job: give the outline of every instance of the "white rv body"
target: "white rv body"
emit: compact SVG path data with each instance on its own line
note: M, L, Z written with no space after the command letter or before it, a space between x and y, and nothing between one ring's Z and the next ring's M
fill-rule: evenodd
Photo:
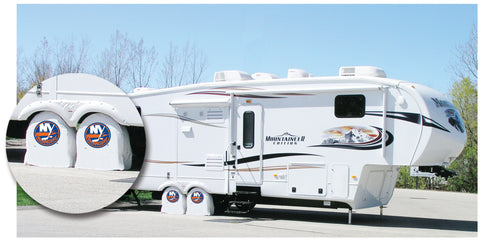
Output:
M462 151L466 138L465 129L456 108L441 94L422 85L387 78L383 70L373 67L343 67L336 77L315 77L301 69L289 69L287 78L278 78L274 75L262 73L255 75L256 80L245 72L235 71L216 72L213 82L162 89L138 88L128 96L120 92L115 92L99 78L83 74L66 74L44 81L42 86L29 92L20 102L11 118L12 130L16 130L40 112L49 111L59 116L73 129L90 114L99 113L109 117L122 126L127 128L131 146L139 146L132 151L142 151L142 134L146 137L146 150L142 169L133 189L162 192L166 212L190 212L211 214L213 205L218 208L232 202L239 206L257 203L282 204L354 209L386 205L391 198L400 166L446 166ZM173 205L166 206L167 201L172 203L179 202L180 208ZM143 128L140 133L133 132L132 128ZM94 158L95 149L90 149L90 156ZM195 209L186 208L194 202ZM83 136L81 128L76 136ZM99 89L91 92L96 84ZM202 201L208 203L200 207Z
M253 80L242 72L229 71L215 74L215 82L198 84L158 90L140 90L129 95L140 109L146 132L147 148L143 168L133 188L141 190L163 191L168 187L175 187L186 196L192 188L200 188L213 195L215 200L239 201L246 200L254 203L287 204L326 207L344 207L352 209L386 205L391 198L400 166L443 166L449 164L462 151L466 137L461 119L452 104L441 94L422 85L386 78L383 70L371 67L351 67L340 71L341 77L312 77L308 75L291 75L295 78ZM357 102L363 103L360 110L351 114L338 104Z

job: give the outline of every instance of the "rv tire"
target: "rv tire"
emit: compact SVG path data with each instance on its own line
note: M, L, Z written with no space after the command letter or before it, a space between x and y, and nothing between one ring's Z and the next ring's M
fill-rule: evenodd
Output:
M231 204L226 198L223 198L219 199L214 199L214 214L221 214L228 210L230 208Z
M237 202L239 203L235 203L235 205L239 210L243 211L247 211L252 210L255 206L257 204L249 202L242 203L244 202Z
M161 191L152 191L151 197L153 198L151 199L161 200L162 198L162 196L163 192Z

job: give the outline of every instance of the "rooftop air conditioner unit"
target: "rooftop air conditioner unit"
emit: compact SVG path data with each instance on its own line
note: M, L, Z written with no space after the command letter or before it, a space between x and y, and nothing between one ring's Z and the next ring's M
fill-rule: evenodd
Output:
M340 67L339 72L339 76L360 76L375 77L386 78L386 75L383 69L377 67L369 66L348 66L346 67Z
M289 69L288 72L288 78L303 78L310 77L310 74L304 70L300 69Z
M248 80L252 80L252 77L247 73L242 71L232 70L228 70L230 71L225 71L215 72L214 77L214 82L233 81Z

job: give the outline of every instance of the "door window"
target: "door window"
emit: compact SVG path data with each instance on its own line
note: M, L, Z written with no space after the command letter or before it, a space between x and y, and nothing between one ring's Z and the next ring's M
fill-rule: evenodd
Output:
M243 115L243 147L247 149L250 149L254 147L254 143L255 123L255 113L252 111L245 111Z

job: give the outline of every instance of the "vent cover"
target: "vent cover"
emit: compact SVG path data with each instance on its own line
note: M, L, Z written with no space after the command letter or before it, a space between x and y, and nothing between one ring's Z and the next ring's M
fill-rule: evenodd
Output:
M340 76L355 76L355 67L344 67L341 71Z
M207 120L222 119L223 119L223 111L221 110L210 110L208 111L207 112Z
M223 159L222 155L216 154L207 154L206 157L206 161L205 166L207 170L214 171L223 171L224 162Z
M351 66L347 67L340 67L339 72L339 76L358 76L371 77L375 77L386 78L386 75L383 69L377 67L369 66Z
M253 78L247 73L242 71L232 70L227 70L229 71L225 71L215 72L214 77L214 82L234 81L253 80Z

